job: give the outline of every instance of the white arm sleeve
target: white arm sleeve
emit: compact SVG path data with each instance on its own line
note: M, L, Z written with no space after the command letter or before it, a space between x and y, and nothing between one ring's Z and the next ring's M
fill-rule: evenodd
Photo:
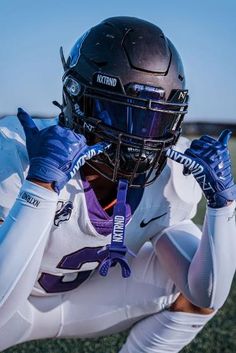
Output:
M32 289L36 279L53 220L55 213L57 203L58 195L54 192L28 181L25 181L16 200L5 221L0 228L0 327L14 314L20 303L27 299Z
M236 266L236 235L235 212L235 201L230 205L220 209L207 208L201 239L199 241L199 229L190 221L186 221L174 227L165 230L160 238L154 244L156 253L161 263L184 296L196 306L217 309L221 307L225 301L229 293Z
M214 316L215 312L211 314L205 315L196 314L181 312L173 312L166 310L163 311L146 318L137 323L132 329L125 344L122 348L119 353L176 353L181 351L183 347L190 343L194 338L202 329L207 322Z

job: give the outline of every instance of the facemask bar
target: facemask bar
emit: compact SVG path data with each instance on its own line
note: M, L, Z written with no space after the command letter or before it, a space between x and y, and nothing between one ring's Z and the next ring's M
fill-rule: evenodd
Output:
M125 92L123 93L107 91L98 87L95 88L84 84L80 84L81 80L77 72L71 72L71 74L65 74L63 78L63 84L64 90L68 92L72 99L73 99L75 95L70 93L70 89L68 89L67 83L72 79L80 88L81 93L80 93L78 98L80 98L82 94L87 97L98 98L96 99L103 98L110 102L122 104L136 108L158 111L169 114L176 114L176 112L182 108L182 113L186 114L188 105L188 90L175 90L177 94L174 94L166 100L164 100L164 90L161 88L145 85L134 83L129 84L124 88ZM142 92L149 93L150 98L143 98ZM137 93L140 89L139 97ZM156 93L157 97L154 99Z
M84 96L93 98L98 99L102 98L108 100L106 101L112 102L116 104L121 104L135 108L154 111L169 114L176 114L183 107L181 113L186 114L188 105L187 102L181 103L177 103L165 101L158 101L151 99L138 98L131 96L124 96L116 93L115 95L111 94L112 93L106 94L98 89L94 90L91 88L87 88L84 92ZM183 91L186 92L186 96L188 91Z
M144 139L123 133L119 133L115 130L102 124L99 120L92 118L85 118L86 122L86 130L88 127L87 119L91 122L93 127L96 126L93 133L99 141L100 139L111 142L115 151L115 157L111 158L109 154L109 150L98 156L95 163L93 160L87 162L94 170L98 172L106 178L115 182L119 180L121 176L127 179L130 187L143 187L151 184L159 175L165 164L166 159L165 154L168 148L172 146L178 138L180 131L176 135L172 135L167 139L152 140L150 139ZM124 147L130 147L129 141L131 137L133 138L132 148L138 148L139 153L135 167L132 173L126 174L120 172L121 156L121 149ZM147 150L155 152L155 157L151 166L146 173L136 173L141 162L142 153ZM99 166L105 164L108 168L110 172L104 172ZM142 174L141 182L137 179Z

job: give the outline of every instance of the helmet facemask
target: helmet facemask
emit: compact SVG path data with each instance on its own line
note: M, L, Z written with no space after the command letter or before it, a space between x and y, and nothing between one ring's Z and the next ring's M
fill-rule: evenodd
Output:
M187 109L188 94L186 90L173 90L166 101L165 92L162 88L135 83L128 84L124 88L124 93L112 92L94 86L90 87L82 84L73 76L65 74L64 83L64 96L66 109L64 115L64 124L85 136L88 144L93 144L101 140L110 143L111 147L104 153L87 162L96 171L113 182L117 182L121 177L129 180L129 186L140 187L148 185L158 177L166 163L166 151L177 142L181 129L181 124ZM73 121L73 127L68 125L69 121ZM95 73L96 78L100 73Z

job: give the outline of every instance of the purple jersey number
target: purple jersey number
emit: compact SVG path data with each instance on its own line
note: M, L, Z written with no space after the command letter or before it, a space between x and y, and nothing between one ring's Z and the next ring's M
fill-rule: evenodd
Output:
M87 270L78 272L76 278L71 281L64 281L65 277L46 273L42 273L39 279L39 283L42 287L47 293L55 293L69 291L74 289L77 287L87 279L94 270ZM107 253L98 254L98 252L102 247L86 247L68 255L64 256L57 266L57 268L65 269L70 270L79 270L83 264L91 262L97 262L99 267L99 265L103 260L103 259L107 257Z

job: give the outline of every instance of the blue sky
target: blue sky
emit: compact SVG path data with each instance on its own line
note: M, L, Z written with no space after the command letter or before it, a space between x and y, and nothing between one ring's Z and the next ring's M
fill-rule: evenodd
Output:
M136 1L121 0L115 1L97 0L34 0L0 0L0 113L14 113L18 106L22 106L32 114L42 114L46 116L59 113L57 109L50 102L55 99L61 102L61 81L62 69L59 56L59 48L62 44L67 55L75 40L86 30L109 16L125 15L139 17L157 24L174 43L181 55L184 63L187 80L187 87L190 91L191 98L188 121L201 120L232 122L236 122L236 38L236 0L195 0L154 0Z

